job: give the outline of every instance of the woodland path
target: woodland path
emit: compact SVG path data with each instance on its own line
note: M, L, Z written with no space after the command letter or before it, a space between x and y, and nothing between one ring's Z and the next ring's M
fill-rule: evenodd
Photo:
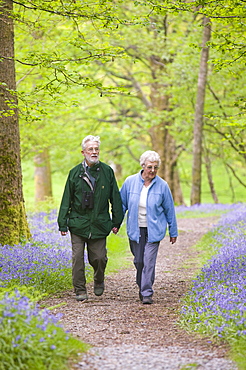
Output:
M93 284L88 284L88 291L89 299L86 303L76 302L72 291L63 293L59 298L54 297L46 301L49 306L65 303L52 312L63 312L62 325L75 336L92 346L88 353L82 356L80 362L72 369L109 370L119 370L124 369L139 370L162 369L166 370L191 369L222 370L233 370L237 368L227 357L228 347L224 344L214 343L211 339L185 332L177 323L181 297L186 293L197 271L196 260L197 253L192 246L208 231L215 225L218 220L217 216L208 218L178 219L179 235L177 243L171 246L168 236L161 242L156 267L156 278L154 288L153 305L143 305L139 300L137 287L135 283L135 269L133 265L106 278L106 286L104 294L100 297L96 297L93 293ZM132 261L131 253L128 258Z

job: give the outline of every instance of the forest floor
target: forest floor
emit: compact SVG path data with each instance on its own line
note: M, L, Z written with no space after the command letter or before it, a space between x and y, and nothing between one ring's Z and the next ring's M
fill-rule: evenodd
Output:
M49 306L62 304L52 312L55 313L63 313L62 323L65 328L76 337L92 346L88 353L82 356L80 362L72 369L110 369L115 370L132 369L160 369L169 370L188 369L231 370L237 368L228 358L228 346L224 343L214 341L208 337L203 337L195 333L189 333L182 329L177 322L179 315L180 301L186 293L198 271L197 260L198 252L193 246L217 223L218 217L206 217L208 218L178 219L179 234L178 241L173 246L169 242L169 237L165 237L160 245L156 267L156 278L154 286L153 305L143 305L139 299L137 286L135 282L135 269L133 264L128 268L106 277L104 294L100 297L96 297L93 292L93 283L89 283L87 287L89 298L86 302L77 302L72 291L65 292L58 297L53 297L46 300L45 304ZM132 261L132 257L130 253L128 258Z

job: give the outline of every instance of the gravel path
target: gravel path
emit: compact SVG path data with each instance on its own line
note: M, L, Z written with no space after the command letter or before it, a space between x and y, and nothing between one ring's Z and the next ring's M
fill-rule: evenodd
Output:
M62 296L45 301L47 305L64 304L52 312L62 312L64 316L62 320L64 327L83 341L89 343L92 347L72 369L98 370L144 370L159 369L170 370L183 369L232 370L237 368L227 357L227 344L215 343L209 338L204 338L194 334L188 334L177 325L178 312L180 305L180 299L187 291L193 278L197 271L196 260L197 252L191 247L216 223L217 218L198 218L194 219L178 219L179 235L177 244L171 245L167 236L162 242L159 250L156 268L156 280L154 286L154 305L143 305L139 300L137 287L135 283L135 270L133 265L128 268L106 278L106 288L102 297L93 296L93 284L88 284L88 290L89 300L85 303L75 301L73 292L65 292ZM128 258L132 261L131 253Z

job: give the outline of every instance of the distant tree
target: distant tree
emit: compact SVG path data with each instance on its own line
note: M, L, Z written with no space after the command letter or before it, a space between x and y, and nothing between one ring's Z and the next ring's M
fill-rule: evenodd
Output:
M204 26L200 65L198 80L197 94L195 112L194 128L193 151L192 179L191 200L191 205L201 203L201 188L202 166L202 142L204 117L204 111L205 97L207 76L208 66L209 48L207 44L210 40L211 34L211 25L209 19L205 17L203 22Z
M0 2L0 53L1 57L0 62L0 108L1 114L0 143L0 175L1 179L0 184L0 215L1 223L0 244L14 244L19 242L24 238L28 238L30 235L27 223L25 211L22 187L22 178L20 154L20 142L18 116L16 88L14 54L14 38L13 19L11 15L13 2L10 0Z
M112 84L116 87L122 88L118 96L108 97L110 108L104 110L104 121L101 112L97 121L110 124L109 131L111 136L116 129L121 130L122 136L114 143L117 152L121 152L124 157L124 151L129 153L133 162L137 161L141 152L148 149L156 150L160 155L162 162L158 174L167 181L171 189L176 204L184 204L181 187L178 166L178 160L185 146L180 143L180 137L176 138L176 131L174 127L172 93L172 86L176 84L171 78L170 67L175 59L178 48L178 41L180 37L184 37L182 32L187 23L180 21L179 26L172 16L152 15L149 23L136 27L137 31L122 27L110 40L114 45L124 50L126 57L121 60L116 59L106 64L97 62L98 75L104 71L104 84ZM128 11L132 5L128 1L125 5Z
M52 193L51 172L49 154L49 153L48 149L46 149L41 152L37 153L34 158L34 163L35 167L34 174L35 198L35 202L37 203L52 198Z

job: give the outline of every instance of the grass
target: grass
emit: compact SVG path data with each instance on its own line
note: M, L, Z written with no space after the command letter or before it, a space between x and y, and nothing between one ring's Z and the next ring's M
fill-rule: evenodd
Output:
M132 261L131 254L129 248L129 244L128 239L126 235L126 228L124 223L117 235L112 234L111 233L107 239L108 258L108 262L106 272L106 274L110 274L116 272L121 269L126 268L131 265L132 265Z
M196 272L197 274L210 258L215 254L215 250L213 245L214 243L214 236L217 234L214 232L207 232L209 233L205 234L197 244L191 247L191 248L197 252L195 257L186 260L184 265L182 266L184 267L188 269L191 265L193 268L195 263L196 267Z
M227 212L226 211L218 210L220 211L215 211L208 213L204 212L190 211L191 212L186 211L178 213L177 214L177 218L179 219L199 218L214 217L218 216L218 217L223 214Z
M246 361L245 357L246 351L246 339L244 338L239 338L236 342L232 342L231 345L230 357L235 361L238 367L238 370L245 370L246 368Z

